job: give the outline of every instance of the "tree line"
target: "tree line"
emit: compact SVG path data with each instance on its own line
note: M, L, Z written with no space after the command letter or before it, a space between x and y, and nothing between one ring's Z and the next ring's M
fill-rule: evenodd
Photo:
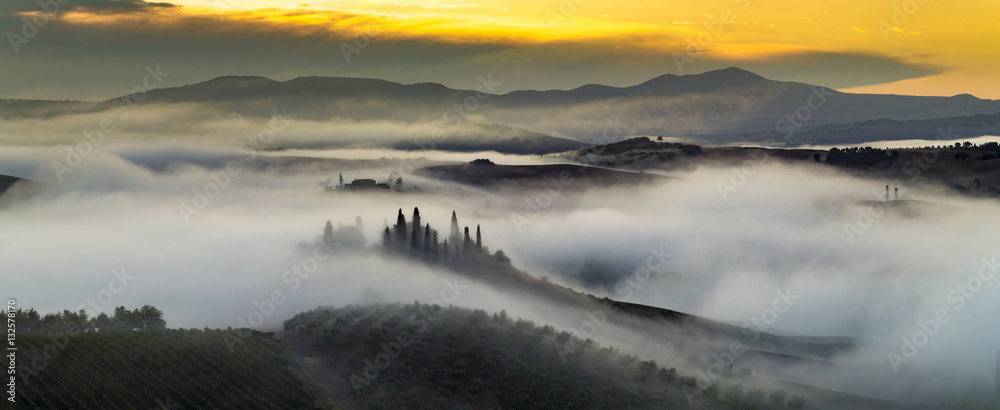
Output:
M115 308L111 316L103 312L94 317L89 317L85 309L74 312L69 310L41 315L33 308L27 310L19 309L15 311L15 323L19 332L55 333L62 332L74 333L84 331L99 332L145 330L164 330L166 326L162 311L150 305L145 305L140 308L129 310L122 306Z
M450 233L448 237L440 240L438 231L422 221L419 209L415 207L409 223L400 208L398 212L396 224L391 227L386 226L383 232L382 245L383 251L387 253L403 254L419 257L430 260L451 261L472 257L476 255L490 255L489 249L483 246L481 226L477 225L475 232L475 239L472 238L469 226L460 228L456 212L452 211ZM493 256L502 262L510 261L499 249Z

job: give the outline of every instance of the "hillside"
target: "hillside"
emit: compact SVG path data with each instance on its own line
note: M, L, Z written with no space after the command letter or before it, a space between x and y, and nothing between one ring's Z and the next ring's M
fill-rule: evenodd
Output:
M920 408L921 403L940 402L943 392L940 386L930 382L937 369L915 369L903 374L894 374L891 366L885 366L884 352L891 345L881 341L831 335L787 335L713 320L674 310L589 295L529 274L514 267L502 251L489 249L488 230L481 233L478 225L466 225L464 243L461 239L462 226L456 214L452 213L452 236L443 241L437 232L449 232L415 207L409 222L400 208L394 227L385 226L381 242L368 249L355 250L382 254L391 259L404 259L406 263L421 263L471 282L472 287L485 287L515 295L527 306L537 306L545 311L547 323L584 323L594 320L591 312L602 312L599 319L602 334L614 334L616 343L627 339L637 354L651 354L677 368L689 372L708 371L709 358L732 347L735 340L745 358L738 362L763 380L791 382L813 392L805 396L817 398L827 408L867 408L856 406L837 407L831 404L844 401L884 399L910 403L899 408ZM324 240L329 246L339 234L328 225ZM869 408L887 408L881 404ZM684 358L692 358L685 365Z
M417 169L414 174L476 186L501 186L542 189L547 184L559 184L558 188L584 189L589 186L606 186L622 184L638 185L667 180L668 178L650 174L627 172L595 167L566 164L542 165L497 165L488 160L480 159L467 164L434 166Z
M292 369L294 361L282 346L273 342L260 332L247 336L236 330L176 330L157 330L77 333L73 335L19 332L17 336L19 376L17 397L22 407L28 409L67 408L84 409L137 408L260 408L291 409L336 408L331 402L322 401ZM48 358L47 349L56 349L55 358Z
M879 134L905 134L918 128L919 123L904 122L1000 114L1000 101L980 99L967 94L947 97L851 94L813 85L767 79L736 67L690 75L662 75L627 88L591 84L570 90L505 90L501 80L483 77L469 80L470 89L458 90L432 83L403 84L377 79L330 77L303 77L281 82L261 77L228 76L179 87L150 90L141 100L145 104L206 104L211 110L253 117L268 116L277 106L304 120L327 121L428 123L433 122L461 123L472 113L490 122L546 132L555 128L581 142L609 138L608 121L621 124L627 135L662 135L691 138L738 139L761 142L774 135L778 121L792 115L809 127L855 124L873 120L904 121L852 137L858 141L869 140ZM111 109L118 101L86 102L15 100L0 100L0 117L9 119L48 118L59 115ZM819 133L809 139L825 138L830 135ZM529 148L529 153L543 152L537 148ZM967 134L975 137L989 132Z
M729 133L698 137L698 139L715 143L735 143L751 141L766 141L770 138L788 146L808 145L835 145L862 144L869 141L884 141L914 139L935 140L945 138L965 138L986 135L1000 135L1000 114L980 115L925 119L896 120L888 119L874 119L849 123L816 125L808 124L788 135L789 127L783 127L780 132L770 129L754 132Z
M482 310L414 303L405 305L397 304L319 308L298 314L284 323L285 339L302 358L310 375L330 397L339 397L345 405L372 408L476 409L481 408L528 409L801 409L928 409L932 407L867 398L789 383L778 383L757 377L752 369L727 367L711 382L643 357L526 320L509 317L505 311L491 314ZM704 372L717 364L693 354L686 359L686 365Z
M511 318L504 312L489 314L485 311L415 304L318 308L299 314L285 322L286 339L311 365L306 368L331 396L352 398L344 404L381 408L471 409L476 408L547 409L614 409L715 408L738 409L766 406L773 408L803 408L803 398L789 396L783 391L772 392L750 387L754 385L748 371L733 371L703 392L698 392L696 379L650 361L561 332L549 326L538 326L529 321Z
M700 166L738 166L748 160L758 164L773 161L816 167L834 167L858 176L882 180L908 181L918 175L920 181L938 184L954 188L956 192L974 196L1000 197L1000 147L995 143L891 149L865 147L833 148L829 150L770 148L730 146L702 147L694 145L658 142L646 137L638 137L623 141L565 153L561 157L576 163L633 171L655 170L666 171L693 170Z

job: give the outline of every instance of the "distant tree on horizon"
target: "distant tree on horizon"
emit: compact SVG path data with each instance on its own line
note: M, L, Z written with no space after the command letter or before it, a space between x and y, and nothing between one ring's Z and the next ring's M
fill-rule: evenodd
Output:
M331 244L333 241L333 231L332 222L328 219L324 228L323 232L324 244Z
M396 246L397 250L402 251L405 247L406 242L407 244L407 227L405 217L402 213L401 207L398 212L397 223L395 227L396 241Z
M481 226L477 225L476 236L476 242L475 244L477 252L481 253L483 249L482 246L482 240L480 227Z
M456 258L460 256L459 248L460 234L460 230L457 218L457 213L453 210L451 222L451 233L449 238L455 250L454 255Z
M106 313L102 312L100 314L91 320L92 327L99 331L110 331L113 327L113 321Z
M450 237L454 243L457 238L458 238L460 234L460 230L457 218L457 213L453 210L451 221L451 233Z
M431 232L430 227L428 222L425 227L424 236L424 253L429 256L432 252L431 237Z
M412 230L410 243L411 253L415 253L419 248L418 247L418 236L419 228L416 228Z
M438 243L438 233L436 230L432 230L433 244L432 254L435 258L435 259L439 257L439 249L440 247Z
M471 240L470 235L469 228L467 225L464 229L464 237L463 248L464 252L469 252L471 249Z
M412 226L414 231L418 232L422 226L419 210L417 207L414 207L412 221ZM411 244L411 247L419 249L420 245L420 238L419 233L416 235L414 235L414 243Z
M506 256L504 252L501 250L497 250L497 251L494 256L499 261L503 263L510 263L510 258Z

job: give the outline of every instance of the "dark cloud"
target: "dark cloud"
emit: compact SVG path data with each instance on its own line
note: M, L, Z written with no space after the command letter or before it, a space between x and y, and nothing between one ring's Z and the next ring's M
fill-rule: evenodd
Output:
M80 24L59 20L48 23L15 54L7 43L0 47L0 89L4 90L0 98L105 99L127 92L142 77L145 65L158 64L172 74L165 86L189 84L225 75L259 75L282 81L301 76L341 76L379 78L406 83L437 82L453 88L473 88L479 75L492 73L504 82L502 93L522 89L566 89L593 83L621 86L634 85L664 73L689 74L737 65L772 79L798 81L841 88L897 81L939 73L944 70L889 56L839 52L806 52L777 55L766 59L742 60L716 58L711 51L700 53L680 71L674 63L674 50L649 48L644 45L670 43L669 36L614 36L591 40L537 42L522 40L443 37L439 35L383 32L345 58L344 45L352 46L367 22L351 14L324 13L324 24L294 25L255 18L231 19L223 15L189 15L152 13L164 4L138 1L93 0L70 3L96 13L121 13L115 24ZM19 32L23 22L12 18L4 19L0 18L0 32Z
M769 78L818 84L833 88L845 88L893 82L943 73L947 68L911 62L896 57L866 53L852 52L809 51L792 53L776 56L770 59L739 64L740 66ZM721 68L738 63L736 60L721 61Z
M59 11L78 10L82 9L94 13L117 13L139 11L160 8L173 8L178 6L170 3L158 2L148 2L141 0L72 0L64 3L59 1ZM37 3L33 2L22 1L20 2L10 2L4 6L0 6L0 15L7 16L11 13L29 12L38 11L55 11L53 10L47 10ZM55 0L51 3L58 3Z

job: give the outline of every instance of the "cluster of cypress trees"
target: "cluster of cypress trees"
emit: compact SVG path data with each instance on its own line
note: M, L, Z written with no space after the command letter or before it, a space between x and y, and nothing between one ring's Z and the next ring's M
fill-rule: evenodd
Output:
M396 222L391 231L389 226L385 227L382 244L384 251L419 256L430 259L451 260L461 258L467 255L484 253L480 228L477 224L475 242L473 242L470 236L469 226L464 228L464 239L460 234L457 215L453 210L451 224L451 235L442 242L439 242L438 231L431 228L429 223L422 224L419 209L415 207L412 215L411 222L408 223L401 209L399 209Z

